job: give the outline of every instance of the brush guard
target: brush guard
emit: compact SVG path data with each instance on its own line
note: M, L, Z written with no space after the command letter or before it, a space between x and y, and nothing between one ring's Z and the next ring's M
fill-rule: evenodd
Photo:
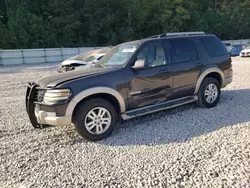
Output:
M31 123L34 128L40 128L41 125L38 123L36 118L35 111L35 102L34 104L37 94L37 90L35 89L39 86L37 84L29 82L28 85L26 92L26 110L27 112Z

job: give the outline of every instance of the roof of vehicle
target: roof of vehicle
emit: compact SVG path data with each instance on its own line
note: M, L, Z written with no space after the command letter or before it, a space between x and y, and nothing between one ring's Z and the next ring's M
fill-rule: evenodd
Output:
M203 32L182 32L180 33L169 33L163 34L152 36L148 38L146 38L139 40L131 41L120 44L121 45L136 45L146 41L154 40L158 40L166 38L180 38L195 37L199 37L204 36L202 37L206 36L204 37L211 36L215 36L211 34L206 34Z

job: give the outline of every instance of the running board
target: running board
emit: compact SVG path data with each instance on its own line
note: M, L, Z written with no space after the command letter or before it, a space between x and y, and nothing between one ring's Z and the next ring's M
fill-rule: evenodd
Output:
M198 97L196 96L188 96L190 97L186 97L173 100L165 102L158 104L148 106L137 109L136 109L129 111L126 112L121 115L124 121L125 120L131 119L136 117L141 116L148 114L150 114L156 112L173 108L187 104L192 103L198 100Z

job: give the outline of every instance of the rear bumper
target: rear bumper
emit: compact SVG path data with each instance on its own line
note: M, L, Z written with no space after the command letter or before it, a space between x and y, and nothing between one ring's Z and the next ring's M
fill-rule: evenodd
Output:
M52 112L47 112L39 110L40 111L36 110L35 111L35 115L38 123L44 125L62 126L66 125L70 125L71 123L71 117L73 116L63 116L59 117L55 115L57 114Z
M224 81L223 86L223 88L230 84L231 83L232 83L233 78L231 76L230 78L226 78Z

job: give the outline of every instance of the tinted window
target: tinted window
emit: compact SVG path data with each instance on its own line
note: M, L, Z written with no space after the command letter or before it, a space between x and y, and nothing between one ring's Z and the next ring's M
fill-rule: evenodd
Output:
M204 46L209 55L209 56L213 57L217 57L229 54L227 50L220 40L216 37L209 36L211 37L207 37L201 38L201 42Z
M187 45L189 46L190 55L191 57L191 61L197 61L199 59L198 52L197 52L195 44L191 41L188 41Z
M161 43L162 42L154 42L145 45L140 52L137 57L137 60L145 60L145 62L146 66L151 67L159 66L162 65L167 64L163 47Z
M174 63L187 62L191 61L195 61L199 59L195 44L194 44L192 40L184 39L172 39L171 42L171 49L170 49L172 61Z

